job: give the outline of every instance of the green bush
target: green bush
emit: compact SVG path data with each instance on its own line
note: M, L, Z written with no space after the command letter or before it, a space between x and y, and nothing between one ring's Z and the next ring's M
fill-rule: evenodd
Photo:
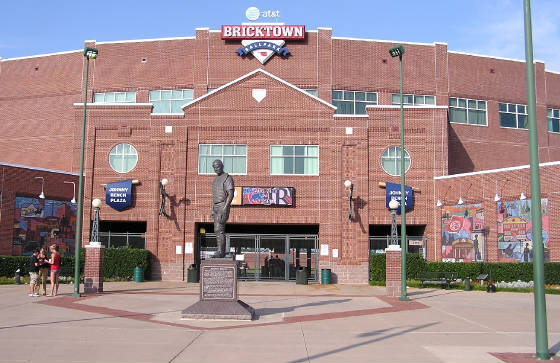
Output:
M415 279L419 271L450 272L457 272L458 278L462 279L469 277L474 280L481 274L491 274L494 282L504 281L508 282L520 280L528 282L533 280L533 263L503 263L491 262L469 263L431 262L424 261L421 255L417 254L407 254L407 280ZM385 281L385 254L374 254L370 256L370 281ZM545 284L551 284L555 285L560 284L560 263L556 262L544 263Z
M104 276L112 278L132 278L134 268L138 266L142 267L144 272L144 279L149 280L151 276L150 252L142 249L120 248L106 248L104 258ZM13 277L16 271L19 267L21 277L29 274L29 266L30 256L0 256L0 276L5 277ZM61 276L74 276L74 256L61 256ZM80 259L80 275L83 275L85 260L84 250L82 248Z

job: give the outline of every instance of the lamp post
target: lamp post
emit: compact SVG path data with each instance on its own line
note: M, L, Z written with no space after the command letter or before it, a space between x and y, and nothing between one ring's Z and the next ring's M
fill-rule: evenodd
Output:
M70 202L74 204L76 204L75 193L75 182L69 181L64 181L64 183L68 184L72 184L73 186L73 197Z
M531 185L530 184L531 196L531 210L533 245L533 267L535 323L536 351L537 360L547 360L551 357L548 351L547 320L544 279L544 250L542 236L542 224L541 201L538 149L538 140L536 118L536 102L532 36L531 13L530 0L524 0L524 18L526 65L527 104L528 108L528 123Z
M100 240L99 239L99 212L101 204L101 200L97 198L92 201L92 205L94 208L94 219L93 219L91 236L90 245L93 246L100 246L101 244Z
M349 188L349 193L348 197L349 201L349 212L348 219L351 220L354 218L353 201L353 193L354 185L350 180L346 180L344 183L344 185L348 190Z
M160 187L161 202L160 205L159 215L163 215L169 219L169 215L165 212L165 202L166 198L169 198L169 196L165 190L165 187L168 183L168 179L164 178L160 181L159 187Z
M407 250L406 241L406 225L405 206L406 202L405 183L404 146L404 119L403 96L403 80L402 57L405 52L403 45L399 45L389 49L390 57L399 57L400 91L400 142L401 140L400 161L401 187L401 266L401 296L398 300L405 301L410 300L407 298L406 283L406 254Z
M41 188L41 192L39 196L37 196L41 199L45 199L44 190L44 177L38 176L33 178L36 179L41 179L42 184Z
M81 139L80 165L78 193L77 216L76 228L75 251L74 288L73 297L80 297L79 289L80 275L79 267L80 262L81 235L83 212L83 178L84 160L85 140L86 118L87 92L89 69L89 61L96 58L98 54L98 50L96 48L86 47L83 52L83 54L86 59L86 63L84 95L83 116L82 122Z
M396 218L396 212L399 206L399 202L394 198L393 197L389 203L389 208L391 212L392 221L391 224L391 236L390 245L398 245L398 236Z

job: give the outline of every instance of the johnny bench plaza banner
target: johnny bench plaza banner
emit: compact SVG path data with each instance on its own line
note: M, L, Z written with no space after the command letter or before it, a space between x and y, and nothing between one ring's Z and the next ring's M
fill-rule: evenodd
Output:
M129 180L120 181L107 184L106 189L106 204L118 211L121 211L131 206L132 202L132 179L127 179Z
M395 212L400 215L401 211L400 205L401 201L401 185L392 183L386 182L386 208L389 209L389 203L392 199L396 199L397 202L399 202L399 207ZM410 211L413 207L414 203L413 189L409 186L405 186L405 210L406 212Z

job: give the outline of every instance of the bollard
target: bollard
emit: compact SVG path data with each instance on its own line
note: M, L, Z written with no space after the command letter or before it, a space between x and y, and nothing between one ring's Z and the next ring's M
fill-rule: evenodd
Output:
M466 277L464 280L464 291L471 291L470 277Z
M14 284L19 284L17 285L21 284L20 269L16 270L14 278Z

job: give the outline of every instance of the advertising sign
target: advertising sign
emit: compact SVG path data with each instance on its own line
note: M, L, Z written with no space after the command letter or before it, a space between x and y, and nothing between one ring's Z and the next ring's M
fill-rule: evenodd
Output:
M121 181L106 184L106 204L118 211L121 211L131 206L132 200L132 179Z
M242 205L255 205L278 206L292 206L294 201L294 188L290 187L242 187Z

